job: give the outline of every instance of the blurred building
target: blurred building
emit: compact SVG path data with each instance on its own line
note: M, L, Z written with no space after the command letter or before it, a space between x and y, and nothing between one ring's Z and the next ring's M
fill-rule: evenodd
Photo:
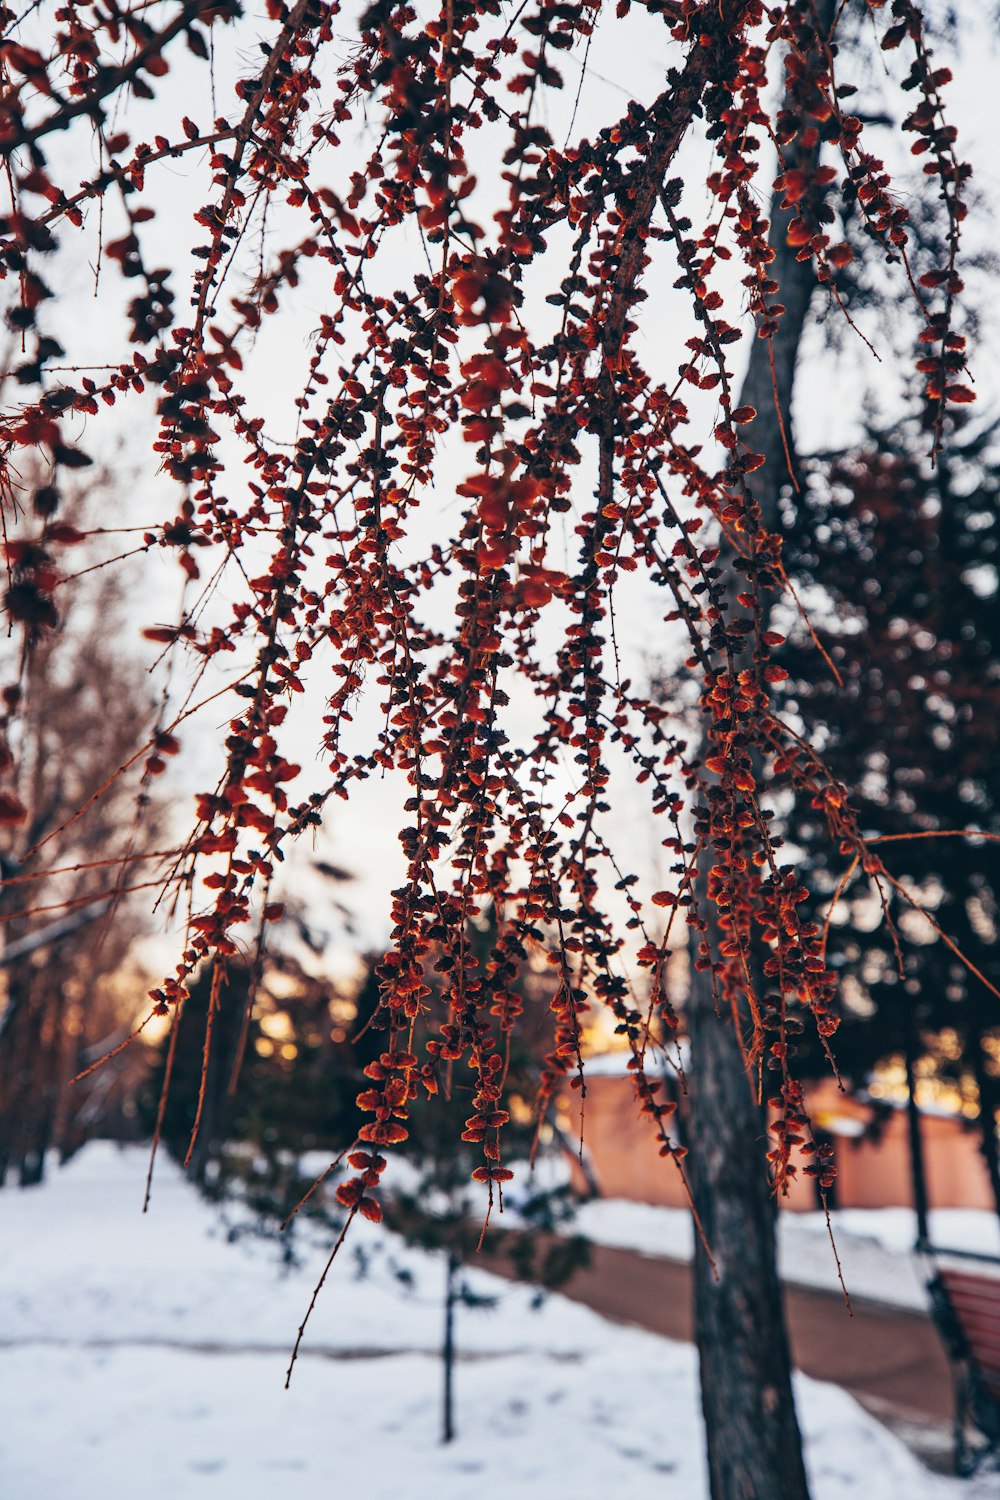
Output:
M818 1139L833 1144L838 1174L831 1205L842 1208L913 1207L905 1104L901 1099L843 1095L831 1077L809 1087L807 1101ZM588 1165L602 1196L684 1208L687 1202L679 1175L670 1161L662 1158L648 1118L639 1114L630 1075L625 1069L628 1053L613 1053L587 1062L583 1137ZM930 1208L995 1208L977 1134L963 1113L936 1104L921 1106L920 1116ZM575 1142L580 1138L580 1093L568 1090L559 1099L559 1122L564 1140ZM779 1206L794 1211L813 1211L818 1206L814 1180L800 1176ZM586 1187L578 1161L574 1167L578 1187Z

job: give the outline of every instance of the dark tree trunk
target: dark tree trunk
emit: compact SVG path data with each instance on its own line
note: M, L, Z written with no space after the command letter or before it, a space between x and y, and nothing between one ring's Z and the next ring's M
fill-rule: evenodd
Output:
M930 1245L929 1218L929 1201L920 1117L916 1096L915 1064L917 1053L917 1039L911 998L904 994L901 998L902 1023L907 1090L907 1120L913 1199L917 1222L917 1238L915 1248L920 1251Z
M40 1142L28 1148L21 1160L20 1167L19 1187L26 1188L41 1185L44 1179L45 1154L46 1146Z
M53 1145L62 1145L57 1136L61 1093L65 1086L64 1062L66 1043L64 1032L65 996L61 987L41 995L33 957L41 947L55 951L61 942L107 912L108 903L101 901L65 916L34 932L8 938L0 958L0 969L6 970L7 1005L0 1022L0 1187L10 1171L16 1170L21 1187L37 1185L43 1180L46 1154ZM0 913L5 914L6 888L0 891Z
M791 1364L775 1250L775 1210L765 1165L766 1122L754 1095L732 1027L721 1025L709 995L708 1002L688 1006L692 1063L686 1119L694 1197L715 1262L714 1270L699 1241L695 1261L695 1332L699 1352L702 1404L706 1426L712 1500L806 1500L808 1492L791 1384Z
M711 972L693 967L686 1015L692 1050L685 1120L693 1198L714 1259L714 1268L700 1243L695 1255L695 1323L712 1500L809 1500L791 1381L791 1361L776 1260L775 1210L766 1161L767 1122L756 1100L736 1028L719 1016ZM750 446L764 455L767 462L750 477L765 529L778 530L781 486L790 482L777 400L791 448L791 400L800 343L816 283L810 262L800 262L785 238L788 219L774 196L770 241L775 257L771 267L785 309L773 344L773 375L767 342L756 339L738 403L753 406L758 416L744 431ZM698 906L711 925L707 936L714 957L720 948L707 893L708 854L698 870ZM724 554L726 596L734 613L742 579ZM835 11L833 0L819 0L820 23L828 29ZM785 150L788 166L795 165L795 150ZM692 931L694 956L701 935Z
M25 1187L40 1185L44 1178L47 1155L56 1142L55 1137L60 1092L66 1085L64 1066L66 1038L64 1033L66 1004L64 985L56 981L46 998L40 1036L39 1054L34 1070L32 1111L26 1149L20 1166L20 1186Z
M5 1184L8 1171L17 1163L16 1152L15 1127L17 1099L18 1061L17 1051L24 1022L25 998L12 984L8 990L7 1007L0 1021L0 1188Z
M971 1052L974 1074L979 1096L979 1111L980 1147L988 1173L997 1214L1000 1219L1000 1153L998 1147L996 1121L1000 1090L997 1079L988 1074L981 1030L977 1027L971 1039Z
M46 1063L44 1055L44 1010L27 978L22 986L20 979L12 978L13 997L10 1001L2 1041L3 1052L0 1058L0 1182L15 1171L20 1186L37 1185L42 1179L45 1161L38 1158L40 1115L44 1110Z
M442 1427L442 1443L449 1444L455 1436L454 1415L454 1398L453 1394L455 1354L454 1325L455 1307L458 1296L458 1275L461 1263L456 1254L449 1249L447 1257L444 1334L442 1348L443 1376Z

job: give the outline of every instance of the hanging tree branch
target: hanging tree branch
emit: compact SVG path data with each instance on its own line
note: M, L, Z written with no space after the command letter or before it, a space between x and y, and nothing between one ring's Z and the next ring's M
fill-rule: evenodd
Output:
M850 251L827 233L838 206L858 205L871 236L906 264L923 341L927 422L939 441L948 402L967 401L956 260L964 183L917 10L897 0L887 40L914 38L915 131L950 222L947 264L911 275L905 210L831 71L836 32L807 0L766 12L758 0L648 0L634 8L676 60L660 93L559 149L541 118L560 90L559 54L590 43L599 8L537 0L504 24L498 1L449 0L429 19L388 0L349 14L317 0L268 0L260 73L242 78L208 130L183 113L205 88L203 25L233 60L248 35L234 4L150 4L139 18L98 2L86 19L44 1L20 29L4 10L0 144L12 197L0 227L8 321L24 344L0 427L9 616L25 647L58 624L57 588L71 534L58 518L66 477L89 463L108 407L157 424L150 458L170 499L143 531L144 557L175 558L186 585L210 570L204 596L169 625L148 621L146 638L214 675L233 657L238 708L225 727L215 781L196 798L190 835L167 883L193 897L177 967L151 994L158 1014L176 1013L196 968L237 952L240 926L276 915L263 896L289 841L375 776L404 785L403 878L391 897L392 942L380 969L385 1049L367 1071L354 1176L338 1190L350 1210L375 1217L385 1148L406 1140L409 1101L444 1068L467 1066L473 1092L464 1137L483 1148L475 1174L493 1198L511 1174L501 1158L503 1049L518 1015L505 976L549 933L559 982L539 1100L580 1074L583 1013L603 1005L635 1044L637 1088L669 1157L683 1158L644 1067L645 1042L629 987L644 969L656 976L658 1024L676 1028L657 941L632 942L652 904L703 922L689 867L699 841L715 855L708 897L733 920L709 962L722 993L752 1006L749 1067L783 1046L790 1014L808 1016L826 1039L836 1026L820 931L798 921L799 877L781 869L759 786L790 747L774 708L784 674L767 615L785 587L774 512L754 474L788 474L788 346L796 345L809 298L779 300L788 256L834 292ZM623 586L648 609L667 590L666 622L686 633L703 749L699 756L663 729L670 709L625 679L610 625ZM667 818L676 889L644 893L612 811L614 776L648 789L650 816ZM288 787L307 778L283 745L290 705L303 693L324 695L323 769L296 802ZM67 315L57 289L70 256L96 253L101 264L99 354ZM296 384L291 353L261 381L270 333L312 307L312 347ZM485 981L467 951L466 924L487 900L497 905L497 934ZM781 151L779 186L789 216L780 233L761 214L759 176L773 139ZM674 316L638 308L672 280L688 308L669 372L654 344L675 338ZM801 1099L787 1062L777 1178L791 1172ZM712 222L692 225L704 185L669 176L688 142L706 168ZM749 939L765 941L778 1007L758 1004ZM72 167L96 123L109 164L84 182ZM182 748L171 728L142 752L149 776ZM747 335L760 341L738 403L731 361ZM733 602L720 584L720 528L743 582ZM85 210L95 203L116 226L97 248ZM414 1022L432 1016L436 1031L423 1057L410 1047ZM134 142L151 117L137 103L155 94L162 135ZM777 403L779 443L755 441L769 403ZM535 703L536 723L526 733L511 708L515 693ZM181 155L189 184L169 187L157 168ZM781 107L769 106L774 59L787 58ZM29 810L0 790L0 819L14 824ZM364 695L379 703L378 728L352 717ZM15 747L17 694L8 689L3 731ZM607 897L628 891L630 918L621 931ZM40 456L43 480L23 479L26 453ZM424 969L432 953L445 987L433 991ZM353 27L358 40L344 63L340 35Z

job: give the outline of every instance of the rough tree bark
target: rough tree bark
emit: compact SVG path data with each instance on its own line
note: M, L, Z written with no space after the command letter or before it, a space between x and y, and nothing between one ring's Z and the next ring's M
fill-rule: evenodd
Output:
M685 1120L693 1198L711 1250L714 1267L696 1236L694 1292L695 1320L712 1500L809 1500L791 1381L791 1360L776 1260L775 1209L766 1166L766 1124L734 1027L719 1025L711 973L694 967L686 1014L691 1050ZM780 193L772 203L770 242L776 256L771 268L785 311L773 344L774 374L767 342L755 340L738 403L755 407L757 418L744 430L750 447L765 455L765 465L749 477L765 529L777 530L780 492L789 479L778 406L791 444L791 402L800 342L816 283L810 261L800 261L785 237L789 215L780 209ZM745 586L723 553L725 595L736 612L735 595ZM712 860L705 855L697 879L699 909L711 921L706 877ZM831 0L823 0L819 10L828 29L834 10ZM712 950L718 952L718 933L708 933Z

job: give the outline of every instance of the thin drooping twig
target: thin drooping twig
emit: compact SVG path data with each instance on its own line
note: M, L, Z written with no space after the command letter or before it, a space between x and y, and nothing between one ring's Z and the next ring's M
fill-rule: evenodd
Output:
M344 1242L351 1224L357 1212L357 1208L353 1207L350 1211L330 1254L318 1281L315 1286L305 1314L297 1332L285 1378L285 1390L289 1388L292 1374L306 1328L328 1274L338 1253Z
M213 1055L213 1041L215 1024L220 1004L220 993L226 982L226 973L221 960L217 959L213 967L203 1046L201 1072L195 1114L190 1137L183 1163L185 1169L190 1165L199 1136L206 1097L209 1073Z
M147 1213L150 1200L155 1163L161 1139L163 1126L175 1062L180 1024L185 1002L181 999L171 1012L170 1027L170 1035L165 1062L164 1073L159 1093L156 1116L150 1150L145 1186L142 1211Z

